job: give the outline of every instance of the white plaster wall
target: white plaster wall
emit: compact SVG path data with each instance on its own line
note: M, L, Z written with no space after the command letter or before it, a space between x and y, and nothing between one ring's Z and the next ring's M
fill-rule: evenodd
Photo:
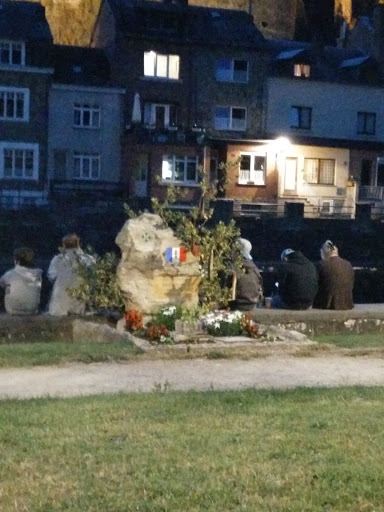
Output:
M268 97L266 127L267 132L287 136L298 135L339 139L377 141L384 141L384 88L335 83L321 82L302 79L296 79L272 77L268 81ZM310 130L290 128L290 116L291 106L302 106L312 108L312 125ZM376 135L357 135L357 115L359 111L376 113Z
M72 155L74 151L99 153L101 158L100 175L100 181L118 182L120 178L120 138L122 126L122 94L117 92L102 90L85 90L70 88L52 88L50 92L49 127L49 146L48 166L50 178L54 178L54 150L66 151L67 159L66 179L71 179L71 173ZM79 128L73 126L73 117L74 103L86 104L84 103L99 104L101 111L101 124L99 129Z

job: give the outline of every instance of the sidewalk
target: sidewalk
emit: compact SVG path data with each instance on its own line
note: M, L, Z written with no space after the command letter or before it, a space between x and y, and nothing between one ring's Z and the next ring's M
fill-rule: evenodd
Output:
M247 388L266 389L286 389L300 386L313 387L331 387L361 385L366 386L384 386L384 358L352 357L331 355L306 358L280 355L246 361L240 360L164 360L121 363L78 364L55 367L39 367L24 369L0 369L0 399L10 398L55 397L70 397L82 395L111 394L122 392L148 392L178 390L235 390Z

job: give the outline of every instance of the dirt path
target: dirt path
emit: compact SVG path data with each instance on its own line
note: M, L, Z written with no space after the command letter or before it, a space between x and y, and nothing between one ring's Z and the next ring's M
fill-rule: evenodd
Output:
M261 359L243 360L232 359L224 360L163 360L122 363L77 364L54 367L38 367L25 369L0 369L0 398L26 398L47 396L64 397L124 392L150 392L163 390L203 390L212 389L221 390L251 388L285 389L300 386L316 387L320 386L331 387L356 385L373 386L384 386L384 359L372 357L348 357L337 355L306 358L278 355Z

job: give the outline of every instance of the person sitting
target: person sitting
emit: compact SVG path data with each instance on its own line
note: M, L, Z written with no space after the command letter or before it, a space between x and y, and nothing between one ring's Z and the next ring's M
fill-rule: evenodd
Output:
M61 254L54 256L50 263L47 273L48 278L53 284L52 291L48 307L48 314L58 316L65 316L69 314L85 314L85 304L70 295L69 289L74 288L78 285L81 279L77 272L79 265L91 266L95 263L95 259L90 255L85 253L80 247L80 238L75 234L71 234L63 237L62 241L62 245L59 249Z
M354 308L353 299L354 275L354 270L350 262L338 256L338 249L331 240L327 240L322 246L320 251L321 259L317 266L319 278L319 288L314 306L320 309L347 310Z
M272 297L271 308L285 309L304 310L311 308L318 290L318 280L317 271L315 265L306 258L300 251L296 251L289 248L282 251L281 258L283 264L279 278L279 290L278 294Z
M4 305L7 313L13 315L34 315L38 313L40 301L42 281L42 270L38 268L34 268L34 251L30 248L26 247L16 248L13 255L15 264L14 268L6 272L0 279L0 286L5 289Z
M263 280L260 272L253 260L251 254L252 246L250 242L243 238L238 238L236 241L237 246L240 251L242 258L242 268L236 268L234 272L233 293L234 299L231 303L231 308L235 310L245 311L249 311L256 307L263 297Z

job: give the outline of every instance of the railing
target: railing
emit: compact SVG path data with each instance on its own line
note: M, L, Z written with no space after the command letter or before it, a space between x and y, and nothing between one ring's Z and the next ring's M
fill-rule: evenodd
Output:
M329 209L326 209L321 206L316 206L304 203L287 203L283 204L273 203L241 203L239 202L234 204L234 211L233 213L235 217L252 217L257 218L268 217L294 217L317 218L326 218L349 219L354 218L355 212L354 207L342 206L338 207L337 205Z
M371 186L361 185L359 186L358 195L358 199L361 200L383 201L384 191L384 187L378 186Z

